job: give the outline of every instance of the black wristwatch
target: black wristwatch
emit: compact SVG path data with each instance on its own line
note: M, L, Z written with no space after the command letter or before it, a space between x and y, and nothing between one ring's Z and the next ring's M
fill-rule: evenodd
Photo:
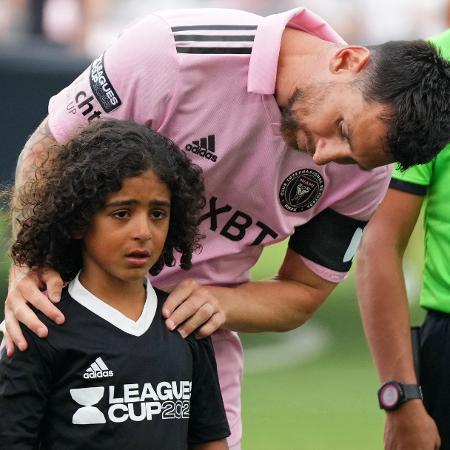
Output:
M408 400L417 399L423 399L422 391L420 385L414 384L405 384L395 381L388 381L382 385L378 391L378 397L380 408L389 411L395 410L397 409Z

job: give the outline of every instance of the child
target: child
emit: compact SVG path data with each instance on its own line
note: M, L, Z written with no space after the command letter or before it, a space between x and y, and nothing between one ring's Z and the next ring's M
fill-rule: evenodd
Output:
M50 330L48 339L39 339L23 327L30 346L26 352L17 352L9 359L3 351L0 363L0 449L42 449L49 450L92 449L175 450L179 449L228 450L225 439L229 434L217 376L212 346L209 339L182 338L179 333L166 331L160 308L167 295L152 287L146 276L147 272L157 274L165 265L174 266L173 249L181 253L181 267L190 268L192 252L200 246L197 226L204 201L200 173L174 144L153 131L132 122L95 121L64 145L57 148L42 165L37 178L29 181L19 194L21 229L11 251L14 262L32 267L50 267L60 272L68 283L59 306L67 319L63 326L58 326L37 312Z

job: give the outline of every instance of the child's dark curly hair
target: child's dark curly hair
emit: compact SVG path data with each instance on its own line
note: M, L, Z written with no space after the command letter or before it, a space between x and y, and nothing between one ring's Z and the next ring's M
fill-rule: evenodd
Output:
M165 265L171 266L175 265L174 249L181 253L180 267L188 270L191 266L192 253L200 248L198 227L200 212L205 204L203 181L200 168L192 163L172 141L145 127L132 122L112 120L97 120L82 130L65 145L59 145L50 150L47 157L36 170L36 178L27 181L17 195L15 207L21 228L11 248L11 256L15 262L33 268L49 267L59 272L64 280L71 280L82 267L82 242L76 237L83 236L94 214L102 208L108 194L119 191L125 178L138 176L150 168L171 190L171 214L168 234L162 255L150 270L151 275L157 275Z

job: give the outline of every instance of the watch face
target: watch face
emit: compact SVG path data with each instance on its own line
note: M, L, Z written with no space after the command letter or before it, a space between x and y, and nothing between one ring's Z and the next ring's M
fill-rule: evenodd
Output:
M396 405L398 402L400 398L400 393L397 387L393 384L386 384L382 389L380 393L380 400L382 404L385 408L390 408Z

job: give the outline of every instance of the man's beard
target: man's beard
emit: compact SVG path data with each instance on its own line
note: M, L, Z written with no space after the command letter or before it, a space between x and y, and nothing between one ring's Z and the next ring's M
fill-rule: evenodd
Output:
M312 85L302 90L297 88L288 100L286 107L282 108L281 113L280 133L288 146L296 150L313 155L315 151L315 145L313 136L306 124L302 120L303 117L308 117L317 108L320 103L325 101L330 89L329 83L321 83L316 85ZM299 135L305 139L299 142Z
M298 150L303 151L303 149L300 149L297 140L297 134L300 128L300 124L296 118L293 109L294 104L298 101L302 99L303 95L299 89L296 89L293 94L288 100L287 105L281 109L281 116L280 131L283 138L287 145L292 148Z

